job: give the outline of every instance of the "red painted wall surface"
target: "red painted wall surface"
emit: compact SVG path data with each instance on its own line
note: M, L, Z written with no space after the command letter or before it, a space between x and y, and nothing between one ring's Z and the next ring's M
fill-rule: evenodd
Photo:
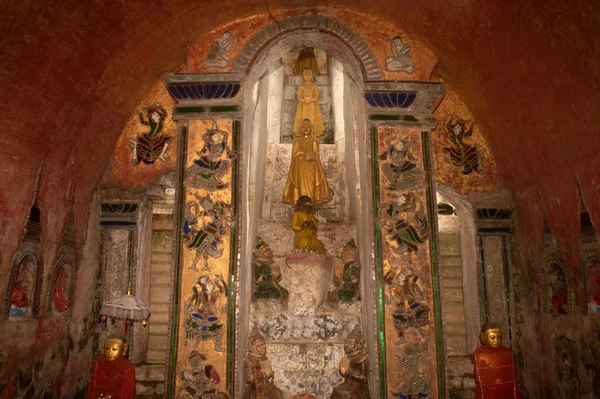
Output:
M61 2L45 1L16 1L4 4L0 32L0 96L2 128L0 142L0 293L5 292L11 259L18 244L39 176L39 196L42 213L42 238L47 262L53 260L69 208L73 207L77 250L82 254L90 201L94 190L115 148L115 143L132 112L159 78L185 60L186 47L201 35L233 19L287 6L300 13L319 13L317 6L332 4L327 0L291 3L279 1L224 0L218 3L166 0L156 3L138 0L122 2L87 2L69 0ZM396 25L431 48L439 58L436 73L456 90L480 125L506 183L515 193L530 189L542 196L544 201L522 202L521 212L545 203L554 232L560 235L565 249L571 248L577 214L573 183L576 170L585 201L594 221L600 221L596 168L600 142L598 138L600 91L600 20L597 1L526 0L516 3L492 1L418 2L407 0L336 1L334 6L365 12ZM25 342L3 351L9 356L17 350L29 351L41 347ZM562 204L569 204L563 213Z

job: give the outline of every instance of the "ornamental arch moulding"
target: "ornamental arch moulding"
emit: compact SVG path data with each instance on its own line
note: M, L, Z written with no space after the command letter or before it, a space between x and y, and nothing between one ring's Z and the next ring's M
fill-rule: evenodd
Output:
M337 39L346 45L359 62L361 70L361 74L364 81L375 81L383 79L383 74L375 56L367 43L357 34L348 27L333 19L322 15L303 15L293 17L272 23L252 36L237 56L233 65L232 72L248 75L251 69L257 61L258 57L266 47L271 46L283 36L298 31L311 31L323 33Z

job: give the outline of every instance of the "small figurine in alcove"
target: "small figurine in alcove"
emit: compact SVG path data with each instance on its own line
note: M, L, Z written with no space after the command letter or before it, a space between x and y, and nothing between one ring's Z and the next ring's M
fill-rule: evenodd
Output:
M410 143L407 138L402 138L399 131L396 136L386 139L385 143L387 147L386 151L380 154L380 160L385 161L389 159L390 163L382 163L382 171L390 183L388 189L393 191L398 190L405 190L418 187L424 183L424 172L417 167L418 159L414 157L410 150Z
M294 249L305 250L309 252L325 253L326 251L323 243L316 237L318 229L318 222L316 218L313 214L313 204L311 198L307 196L301 196L296 203L296 210L293 214L292 219L292 228L295 232Z
M191 187L205 189L209 191L213 191L227 188L229 184L223 183L222 179L231 169L231 161L235 156L228 145L228 132L218 129L215 122L211 129L207 129L207 131L202 137L204 144L200 152L196 154L200 157L194 160L193 163L187 170L186 184Z
M96 356L93 360L92 370L87 392L87 399L107 398L120 399L133 399L135 396L135 369L132 363L125 357L128 347L125 337L120 335L111 335L104 341L104 355Z
M411 49L410 45L403 42L401 36L398 36L391 40L392 57L388 57L386 60L386 68L388 71L395 72L399 71L404 72L411 74L414 72L415 68L414 63L409 53Z
M52 302L53 304L53 309L58 312L63 312L69 307L70 303L69 296L71 277L71 271L69 265L62 265L57 275L53 292Z
M279 285L281 278L281 272L280 268L273 259L273 253L269 245L258 235L256 245L253 251L253 262L255 281L255 290L253 296L254 299L273 299L283 301L287 300L289 294L287 290Z
M390 247L396 254L410 253L414 253L418 256L418 249L420 245L424 244L429 237L429 226L422 200L412 192L408 192L401 195L393 202L382 204L383 218L383 223L394 245Z
M368 384L368 373L369 367L367 354L365 350L365 343L360 326L356 324L352 332L347 337L344 343L344 350L345 354L340 362L339 369L340 374L344 378L344 382L334 387L330 399L370 399Z
M231 57L227 53L231 48L233 41L234 37L232 33L228 31L224 31L221 37L214 40L215 44L208 52L204 61L202 65L203 69L214 68L226 68L231 61Z
M207 275L201 275L192 288L193 292L188 299L185 309L188 316L184 323L184 327L186 332L186 338L195 340L195 346L198 346L200 341L212 340L214 343L214 350L218 352L224 351L222 344L222 324L218 315L216 307L219 298L224 295L227 300L228 289L226 284L221 275L216 275L214 281ZM224 306L220 309L220 313L226 313L227 309L227 301Z
M503 332L499 325L492 323L487 323L482 327L480 338L482 345L477 348L472 356L472 361L474 365L474 370L476 386L476 399L520 399L512 351L509 348L502 346Z
M452 165L451 172L457 167L463 167L462 174L469 175L474 171L480 174L483 165L482 160L483 155L487 149L478 149L477 146L465 143L464 139L472 136L474 131L473 123L469 123L465 120L460 118L453 114L446 122L446 129L449 134L453 146L443 148L444 153Z
M551 311L561 314L568 314L567 294L567 290L563 273L560 269L558 265L554 264L553 269L550 274L549 279L549 284L551 292Z
M218 386L220 381L220 377L216 369L211 365L204 365L203 362L207 360L206 356L197 350L192 350L188 360L193 369L180 372L181 385L178 391L177 398L186 399L206 398L207 399L227 399L228 395L219 391Z
M129 141L132 154L132 162L135 166L141 162L145 164L152 164L158 159L166 161L165 156L171 142L171 137L163 135L165 117L167 117L167 112L159 102L152 105L138 110L138 114L140 123L150 127L150 132L139 135L135 140L131 139Z
M282 399L282 392L274 383L274 373L270 362L266 356L266 344L265 340L256 327L253 328L248 339L248 351L244 363L246 384L246 388L244 394L244 399Z
M358 261L358 250L354 241L352 238L342 249L340 254L343 264L343 268L339 274L334 274L333 281L335 285L335 289L331 290L328 294L329 301L333 303L342 302L351 302L359 297L359 293L360 265Z
M11 292L11 300L10 317L20 317L25 316L31 313L35 289L36 262L35 257L31 254L27 254L20 263Z
M331 201L332 194L323 169L320 158L318 140L314 138L313 131L313 126L309 119L305 119L301 125L301 136L294 139L292 150L290 168L288 174L287 181L283 196L283 202L291 205L296 204L298 199L302 196L306 196L310 197L314 205L319 205Z
M595 257L591 257L586 260L585 265L586 294L587 294L588 311L593 314L597 314L600 313L600 261Z
M396 344L401 344L405 342L405 334L407 330L415 330L423 336L429 322L429 316L430 310L428 306L423 303L425 296L418 283L419 277L411 268L405 267L399 274L396 268L391 268L384 276L384 281L390 288L391 294L386 296L385 300L386 304L390 304L393 296L396 300L396 308L393 314L393 324L398 334L399 340Z
M324 124L319 103L319 90L317 85L314 81L314 72L310 69L304 69L302 72L303 83L298 86L297 100L298 102L294 123L294 129L293 131L296 137L301 137L302 131L302 124L305 119L309 119L314 128L314 137L319 137L324 134Z

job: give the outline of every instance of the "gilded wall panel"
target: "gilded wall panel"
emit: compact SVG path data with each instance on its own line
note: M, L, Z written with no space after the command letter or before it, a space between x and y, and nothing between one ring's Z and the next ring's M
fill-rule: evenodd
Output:
M179 313L177 328L176 386L175 391L178 396L185 391L194 397L211 394L221 397L229 390L227 383L229 342L228 337L232 266L232 254L235 250L234 216L234 177L236 165L234 123L230 120L190 121L188 125L187 139L184 151L186 154L182 180L183 186L181 247L179 264L180 272Z
M375 162L375 199L378 203L379 233L381 238L377 243L379 273L383 319L384 342L380 343L385 360L385 368L388 397L438 397L438 348L436 330L436 302L434 298L435 277L432 273L435 263L435 235L432 223L432 194L429 189L430 179L429 142L428 133L412 128L381 126L374 130L374 152L377 156Z

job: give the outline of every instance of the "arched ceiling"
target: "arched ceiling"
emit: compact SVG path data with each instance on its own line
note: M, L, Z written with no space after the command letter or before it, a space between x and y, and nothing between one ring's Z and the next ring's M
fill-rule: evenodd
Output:
M318 6L347 8L388 20L432 48L439 58L437 74L460 95L480 124L509 186L514 191L519 191L596 155L600 149L598 135L600 94L600 17L598 1L523 0L515 3L490 0L427 1L397 0L278 1L222 0L218 2L174 0L155 2L137 0L117 1L40 1L27 0L4 3L0 35L0 102L2 106L2 132L0 136L0 214L19 219L28 209L38 172L41 168L40 203L47 209L69 202L65 191L71 178L75 192L76 218L82 221L92 192L106 167L125 121L153 83L184 60L187 45L205 33L230 20L285 7L316 14Z

